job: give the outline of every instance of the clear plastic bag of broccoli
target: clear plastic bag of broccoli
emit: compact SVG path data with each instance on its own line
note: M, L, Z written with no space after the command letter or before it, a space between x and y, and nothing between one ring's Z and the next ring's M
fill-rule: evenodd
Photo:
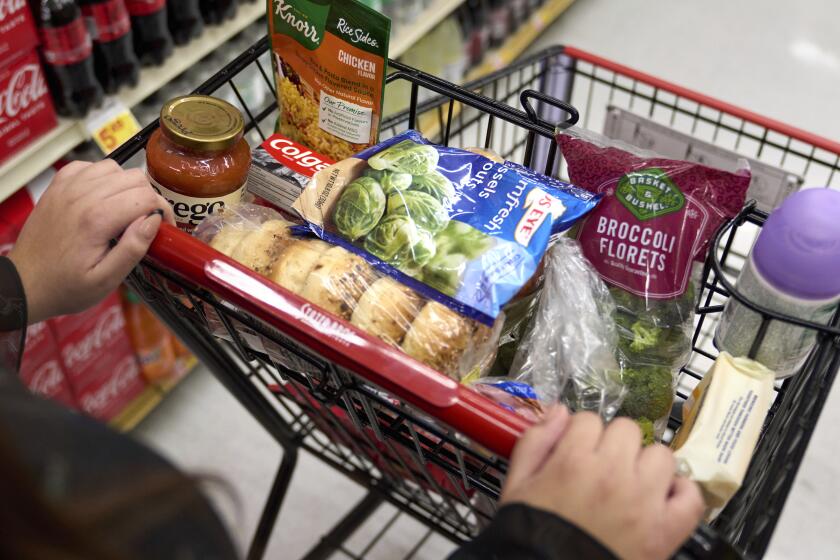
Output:
M611 317L615 309L609 290L583 255L577 241L561 236L547 252L545 279L535 313L517 350L510 373L515 380L533 387L539 400L545 403L562 401L573 410L587 410L596 412L608 422L617 412L625 392L621 379L621 371L616 358L616 329Z
M635 418L649 436L651 429L658 439L664 432L672 406L678 374L690 355L697 279L714 232L724 221L735 216L743 206L751 178L747 168L733 173L690 162L668 159L581 129L558 130L557 139L571 179L577 185L604 197L600 204L580 225L577 236L585 256L610 288L616 307L614 317L618 334L618 358L623 368L622 381L628 390L618 414Z

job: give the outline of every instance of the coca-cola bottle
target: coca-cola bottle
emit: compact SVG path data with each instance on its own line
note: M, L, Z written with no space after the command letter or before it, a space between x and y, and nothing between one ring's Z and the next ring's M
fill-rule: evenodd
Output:
M182 45L201 35L204 28L204 24L201 12L199 6L199 0L175 0L167 3L168 11L168 20L169 28L175 44Z
M211 25L218 24L227 19L232 19L235 15L237 10L238 4L237 0L200 0L200 6L205 23Z
M99 81L107 93L115 93L122 85L135 86L139 79L139 62L134 52L129 15L123 0L80 0L81 9L86 21L89 32L93 40L95 71Z
M144 66L160 66L173 52L173 41L167 25L167 0L125 0L126 6L130 15L134 41L134 49L141 62Z
M82 117L91 109L101 104L103 97L103 91L95 76L91 41L79 8L73 0L39 0L33 4L41 40L45 74L55 102L57 112L64 116Z

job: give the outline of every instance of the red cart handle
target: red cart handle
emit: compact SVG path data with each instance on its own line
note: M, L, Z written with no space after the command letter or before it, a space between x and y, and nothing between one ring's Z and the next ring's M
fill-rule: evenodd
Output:
M463 433L481 445L502 456L508 457L517 439L529 425L527 421L483 396L413 359L389 345L242 266L206 244L168 224L163 224L146 257L216 295L222 299L251 314L331 361L344 367Z

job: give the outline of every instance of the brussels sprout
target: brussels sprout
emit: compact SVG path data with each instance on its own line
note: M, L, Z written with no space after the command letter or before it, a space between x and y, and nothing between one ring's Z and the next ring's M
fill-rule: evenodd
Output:
M404 140L368 158L368 165L377 170L388 170L416 175L422 175L430 173L436 168L439 158L439 154L433 146L416 143L410 140Z
M379 182L387 196L397 191L403 191L411 187L413 179L412 175L407 173L395 172L387 170L378 170L367 168L363 175L373 178Z
M336 205L333 217L333 221L340 234L349 240L354 241L373 230L384 214L386 205L386 198L381 186L376 180L370 177L360 177L349 184L342 193Z
M441 292L450 296L454 296L460 285L461 280L466 264L469 259L463 254L442 254L438 253L423 269L422 281L433 288Z
M433 234L437 233L445 228L449 220L449 214L441 203L432 196L426 193L417 191L408 191L392 194L387 201L387 214L408 216L421 228Z
M435 256L437 250L433 235L427 231L421 229L418 230L419 238L417 242L410 248L411 257L410 261L406 266L407 269L416 269L417 272L431 261Z
M456 192L455 188L451 181L436 170L428 174L415 176L414 175L410 190L424 192L435 197L439 201L443 204L447 205L454 199Z
M495 239L464 223L456 220L451 220L443 230L437 234L435 238L438 248L438 254L460 253L464 255L469 259L475 259L494 245Z
M364 249L381 260L398 267L408 261L411 255L411 248L420 241L420 234L417 227L409 217L402 215L388 215L375 227L365 239L364 244Z

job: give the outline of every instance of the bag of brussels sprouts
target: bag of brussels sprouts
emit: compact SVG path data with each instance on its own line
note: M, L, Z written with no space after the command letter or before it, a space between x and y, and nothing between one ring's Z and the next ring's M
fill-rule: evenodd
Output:
M521 290L537 269L546 250L550 236L570 227L597 204L600 197L561 181L538 174L515 163L494 161L479 153L431 144L416 131L410 130L318 172L293 205L318 236L363 256L372 265L422 294L486 325L492 325L504 306Z

